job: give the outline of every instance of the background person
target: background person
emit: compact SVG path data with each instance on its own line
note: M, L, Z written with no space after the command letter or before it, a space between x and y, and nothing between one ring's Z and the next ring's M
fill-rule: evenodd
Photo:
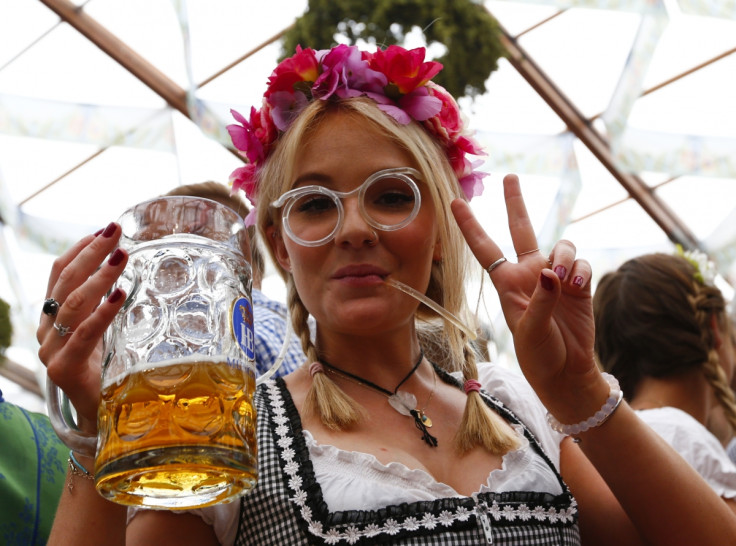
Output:
M602 368L617 377L628 400L641 419L656 431L686 459L727 502L736 511L736 468L719 441L706 427L715 414L722 417L723 429L736 429L736 402L730 386L734 372L733 329L726 311L723 295L710 279L705 278L702 269L684 257L658 253L645 255L627 261L616 270L601 277L594 296L596 331L596 349Z

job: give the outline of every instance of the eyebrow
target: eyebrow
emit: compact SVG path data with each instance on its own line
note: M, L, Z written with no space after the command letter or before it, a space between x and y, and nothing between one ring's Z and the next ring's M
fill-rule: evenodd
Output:
M332 178L328 175L316 172L308 172L301 175L294 180L289 189L294 189L304 185L310 185L315 183L323 185L329 187L331 182L332 182Z

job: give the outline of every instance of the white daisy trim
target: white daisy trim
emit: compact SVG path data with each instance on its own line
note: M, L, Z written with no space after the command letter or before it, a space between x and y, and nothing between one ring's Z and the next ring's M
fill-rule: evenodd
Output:
M307 493L302 488L301 468L293 447L294 438L290 434L291 427L284 425L288 420L279 388L275 381L266 382L269 393L270 403L277 425L275 431L277 438L276 443L280 449L280 456L285 463L282 468L288 477L287 482L293 493L290 500L298 507L298 511L306 522L310 533L321 538L328 544L337 544L343 541L348 544L355 544L364 538L369 538L384 534L394 536L403 531L415 531L421 528L431 530L440 527L450 527L456 522L467 522L473 513L480 518L489 516L496 521L511 521L546 520L552 523L573 523L578 510L574 501L567 507L558 510L553 507L545 508L541 506L530 507L525 504L514 505L508 504L500 505L495 501L490 505L473 497L475 505L473 510L459 504L454 511L444 510L438 515L427 513L420 519L413 515L409 515L402 519L390 518L381 525L371 523L362 527L352 522L324 529L322 523L314 519L312 510L308 505Z

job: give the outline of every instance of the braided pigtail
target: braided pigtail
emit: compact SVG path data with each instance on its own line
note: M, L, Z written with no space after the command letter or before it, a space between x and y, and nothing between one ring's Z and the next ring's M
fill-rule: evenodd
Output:
M474 350L467 343L464 352L465 356L464 377L464 389L467 395L467 399L460 428L455 436L455 444L458 451L462 454L479 445L496 455L502 455L518 447L519 443L517 438L505 423L501 416L489 409L479 394L480 386Z
M691 299L697 321L700 326L703 347L707 347L708 357L702 368L704 376L713 389L717 400L724 412L725 417L734 432L736 432L736 399L720 362L719 356L715 344L715 335L712 328L711 317L715 315L719 318L717 326L722 326L726 320L721 303L722 299L719 292L715 293L717 289L702 285L696 282L696 296Z
M703 368L703 373L713 389L717 400L724 411L726 419L734 432L736 432L736 398L733 391L729 386L723 369L720 365L718 355L716 349L709 351L709 357Z
M363 413L361 406L339 388L324 372L319 363L317 350L312 342L308 322L309 314L298 295L291 276L287 280L287 298L294 331L299 337L304 351L307 357L306 366L312 376L312 382L305 398L304 411L306 415L317 415L325 426L333 430L343 430L351 427L361 420Z

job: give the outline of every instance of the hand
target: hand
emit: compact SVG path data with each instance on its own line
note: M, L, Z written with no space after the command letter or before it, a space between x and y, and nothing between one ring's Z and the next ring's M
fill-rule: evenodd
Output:
M489 276L499 294L502 310L513 336L517 355L522 371L546 407L563 423L575 423L592 415L605 401L608 388L594 363L594 326L590 285L591 269L588 262L576 258L576 249L572 243L563 240L556 244L548 260L541 252L527 252L537 248L536 237L528 216L516 174L504 177L504 193L510 231L515 251L520 255L517 264L507 261L497 266ZM502 256L501 249L483 230L465 201L458 199L452 203L453 214L476 258L485 269Z
M102 304L101 299L108 293L127 263L127 253L121 249L115 250L121 231L120 226L113 223L100 233L83 238L54 262L50 275L46 294L46 298L53 298L61 304L55 318L42 313L37 331L37 338L40 344L39 357L46 366L49 379L65 392L77 411L81 423L86 422L87 427L94 430L100 397L102 350L102 335L124 302L124 293L116 288ZM53 325L69 327L68 333L64 335Z

